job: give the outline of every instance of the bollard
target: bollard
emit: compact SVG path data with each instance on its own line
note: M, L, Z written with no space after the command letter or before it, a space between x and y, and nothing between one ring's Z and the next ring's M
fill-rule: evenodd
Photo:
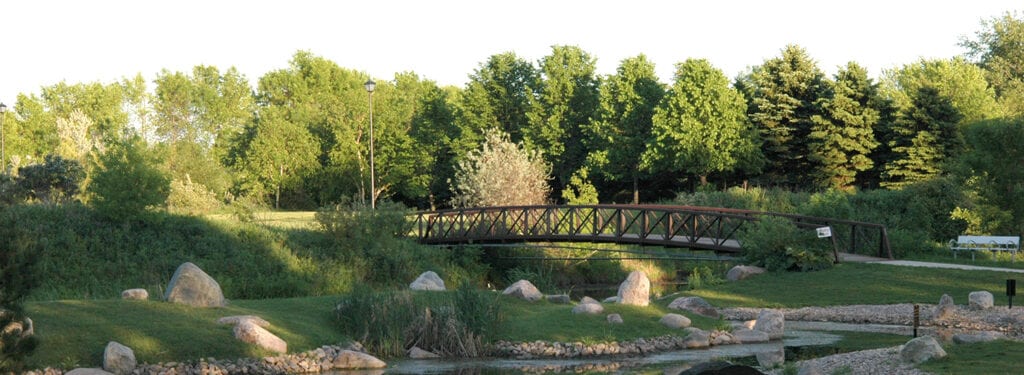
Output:
M1009 309L1012 309L1012 299L1014 295L1015 297L1016 291L1016 279L1006 279L1006 294L1009 300Z
M913 307L913 337L918 337L918 327L921 323L921 306L914 304Z

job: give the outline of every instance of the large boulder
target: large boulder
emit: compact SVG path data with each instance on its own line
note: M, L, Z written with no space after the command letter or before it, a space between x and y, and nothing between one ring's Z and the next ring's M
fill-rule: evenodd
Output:
M762 310L759 315L753 328L753 329L767 333L772 341L773 340L782 339L784 335L784 316L782 312L775 310Z
M122 291L121 295L122 299L127 300L148 300L149 295L147 290L142 288L133 288L135 289L130 289Z
M728 271L726 275L727 280L732 281L744 280L752 276L766 272L764 268L752 266L737 265Z
M537 301L543 298L543 295L533 284L526 280L519 280L508 287L501 293L532 302Z
M446 289L444 282L439 276L438 274L432 271L427 271L422 273L419 277L410 284L410 289L414 290L429 291L445 291Z
M947 294L943 294L938 305L935 308L933 315L933 319L938 320L943 320L951 318L955 314L956 308L954 304L953 298Z
M261 327L253 320L241 320L234 328L234 332L235 338L243 342L253 344L270 351L278 353L287 353L287 343L283 340L272 333Z
M900 356L903 361L908 363L919 364L934 358L944 358L947 354L935 338L930 336L923 336L911 340L904 345L900 351Z
M117 342L111 341L107 345L104 351L103 362L103 369L108 372L118 375L130 374L137 367L137 362L132 349Z
M714 318L719 318L720 314L718 310L701 297L680 297L672 301L668 306L669 309L674 309L692 312L704 316Z
M678 314L671 313L663 315L659 322L664 325L670 328L677 329L689 327L691 324L691 320L685 316Z
M991 308L994 306L994 297L992 293L987 291L977 291L969 293L969 305L970 309L975 310L983 310Z
M627 279L620 284L617 295L620 304L643 306L647 306L650 302L650 282L644 271L633 271L628 275Z
M332 362L334 369L367 369L384 368L388 365L381 360L371 355L365 353L349 350L342 350L337 355Z
M168 302L184 304L197 307L222 307L227 304L219 284L211 277L194 264L190 262L186 262L177 268L168 285L164 298Z

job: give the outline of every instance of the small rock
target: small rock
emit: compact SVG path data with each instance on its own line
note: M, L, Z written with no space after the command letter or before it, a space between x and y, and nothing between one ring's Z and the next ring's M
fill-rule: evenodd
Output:
M782 312L774 310L762 310L760 313L753 329L766 332L771 340L783 339L784 334L784 316Z
M444 291L446 290L444 282L439 276L438 274L432 271L425 271L420 276L410 284L410 290L433 291Z
M337 355L332 362L335 369L363 369L384 368L388 365L379 359L371 355L365 353L348 350L342 350Z
M933 319L938 320L945 320L951 318L955 313L955 307L953 299L949 294L943 294L938 305L936 307L933 313Z
M619 301L619 297L617 296L611 296L602 300L603 303L618 303Z
M957 344L968 344L988 342L1006 338L1004 334L1000 332L990 331L982 331L984 332L970 333L962 333L953 335L952 341Z
M127 300L148 300L149 297L147 289L137 288L134 289L130 289L122 291L121 295L122 299Z
M766 272L764 268L752 266L737 265L728 271L726 275L727 280L732 281L737 281L746 279L752 276Z
M719 311L701 297L681 297L672 301L668 306L669 309L674 309L692 312L704 316L714 318L720 317Z
M944 358L947 354L939 343L932 336L923 336L911 340L904 345L900 351L900 356L903 361L914 364L919 364L934 358Z
M508 287L501 293L532 302L540 300L544 296L533 284L526 280L519 280Z
M243 320L238 323L234 329L235 338L244 342L256 345L267 350L279 353L287 353L287 343L272 333L257 325L254 321L248 320Z
M440 356L432 352L424 350L416 346L413 346L408 353L409 358L416 359L431 359L440 358Z
M744 329L738 329L733 331L732 334L735 339L736 340L741 343L758 343L767 342L771 340L767 332L748 329L742 328Z
M264 319L258 316L250 315L241 315L239 316L231 316L219 318L217 321L218 324L231 325L237 325L245 321L249 321L258 326L264 328L270 327L270 323Z
M588 296L585 296L581 298L579 303L582 304L592 303L596 304L600 304L600 302L595 299Z
M670 328L676 329L689 327L691 324L691 320L685 316L678 314L671 313L663 315L659 322L664 325Z
M620 314L609 314L607 317L607 322L611 324L622 324L624 323L622 318Z
M689 334L683 340L682 344L685 348L689 349L704 348L710 346L710 338L708 333L702 330L698 329L691 329Z
M994 298L992 293L987 291L977 291L969 293L969 305L970 309L975 310L984 310L993 307L994 303Z
M650 301L650 282L644 271L634 271L629 274L626 280L620 284L617 295L620 304L643 306L647 306Z
M103 362L103 369L116 375L130 374L136 368L137 362L133 350L117 342L111 341L107 345L104 351Z
M558 304L567 304L571 303L570 296L565 294L560 294L558 295L549 295L545 297L548 302Z
M603 306L597 303L582 303L575 306L572 310L572 314L599 314L603 312Z

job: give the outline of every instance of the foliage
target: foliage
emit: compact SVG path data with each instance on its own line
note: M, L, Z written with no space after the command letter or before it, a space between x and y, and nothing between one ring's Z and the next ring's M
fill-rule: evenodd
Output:
M956 174L960 175L966 189L976 196L973 206L964 206L961 210L970 210L985 221L977 224L974 233L1024 233L1024 171L1016 161L1024 160L1024 151L1020 146L1024 141L1024 118L1013 119L987 121L969 125L965 130L966 143L971 151L962 155L959 159L960 165Z
M168 212L196 215L199 214L205 214L217 209L221 206L221 202L217 198L215 193L211 191L201 184L195 183L187 175L184 181L176 179L172 180L169 185L170 189L167 199Z
M866 171L872 168L875 163L869 157L874 148L878 145L873 130L880 118L879 111L872 106L877 102L878 88L867 75L867 70L851 61L835 75L835 81L828 84L830 95L822 98L820 104L824 114L813 116L814 126L809 135L810 140L808 158L815 162L817 169L814 174L817 181L816 185L821 188L850 189L854 186L857 173Z
M91 204L104 216L115 221L127 221L137 218L148 210L163 206L166 202L170 189L170 179L157 168L155 159L145 149L144 143L136 137L112 144L105 154L100 156L94 168L96 171L89 189L91 197Z
M894 101L896 106L906 111L911 107L919 106L914 101L922 89L934 89L936 96L949 103L952 108L962 115L954 123L961 126L980 120L999 117L1001 113L995 99L995 93L986 80L984 70L960 57L948 59L923 59L894 70L886 71L882 80L882 91Z
M76 161L50 154L46 156L44 163L38 164L32 164L19 168L17 180L18 189L30 199L48 204L65 203L72 201L79 192L80 185L85 177L83 167Z
M758 266L762 266L771 271L789 271L793 270L810 271L828 268L832 265L832 255L827 246L823 246L822 240L816 238L813 230L798 228L790 219L774 217L765 217L743 229L739 236L742 248L742 254L746 261Z
M39 257L39 239L24 235L13 225L0 226L0 330L0 371L20 371L24 365L25 357L31 355L37 344L37 339L32 335L23 335L31 323L25 320L22 308L22 302L40 282L39 273L35 270ZM8 329L20 324L21 329ZM0 207L0 215L8 212ZM22 226L26 223L16 223Z
M534 66L511 52L507 52L491 56L469 75L469 80L464 91L459 120L465 128L480 132L489 129L496 128L509 135L510 139L515 142L523 141L523 128L529 124L528 115L531 109L531 102L538 94L540 83L540 74Z
M981 22L983 29L975 33L975 39L965 39L961 41L961 46L967 48L967 55L975 59L983 69L987 81L992 87L1001 105L1006 111L1009 117L1019 117L1024 115L1024 50L1019 46L1024 45L1024 23L1019 12L1013 11Z
M691 290L699 289L720 284L725 281L709 267L705 265L693 267L687 280L688 282L687 287Z
M893 125L893 137L887 141L896 158L885 167L883 186L898 189L910 183L924 181L941 175L945 172L946 164L963 149L963 136L957 124L962 117L949 100L941 96L936 88L926 87L920 89L912 99L914 104Z
M384 292L375 292L367 288L359 288L342 298L335 311L335 318L343 332L352 335L371 352L381 356L392 357L404 356L413 345L443 356L474 357L483 354L484 335L489 335L500 319L500 306L498 295L463 287L454 292L414 292L410 291Z
M578 204L598 204L599 202L597 189L590 181L588 168L584 167L576 171L571 177L567 186L562 191L562 197L569 205Z
M543 204L547 201L550 188L547 183L551 167L543 161L540 151L526 149L522 144L512 143L508 135L493 128L487 132L481 149L470 152L458 165L452 187L455 197L454 206L461 207L505 206L520 205L536 205Z

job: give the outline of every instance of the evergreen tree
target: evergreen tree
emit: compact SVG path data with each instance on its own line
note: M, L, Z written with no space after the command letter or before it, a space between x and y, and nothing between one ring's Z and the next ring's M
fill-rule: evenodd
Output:
M780 57L767 60L752 73L751 80L753 87L749 111L750 119L758 130L763 140L762 149L767 161L767 173L771 183L793 185L806 187L810 185L812 166L807 157L810 153L808 143L810 133L814 125L812 118L824 114L818 104L826 89L824 74L801 46L789 45L782 52Z
M913 99L913 105L907 109L896 122L894 130L894 139L890 141L890 147L897 158L886 167L885 180L882 185L889 188L898 189L915 182L923 181L942 175L946 162L963 148L964 141L958 125L963 116L957 111L950 100L942 96L937 89L930 87L920 88Z
M867 70L851 61L835 75L835 81L830 84L830 96L819 100L824 114L812 116L814 125L809 136L809 158L817 170L814 175L818 187L841 189L848 189L853 187L857 174L872 168L874 162L869 158L871 151L879 144L875 141L873 130L879 119L879 111L871 106L877 99L877 87L867 76Z

